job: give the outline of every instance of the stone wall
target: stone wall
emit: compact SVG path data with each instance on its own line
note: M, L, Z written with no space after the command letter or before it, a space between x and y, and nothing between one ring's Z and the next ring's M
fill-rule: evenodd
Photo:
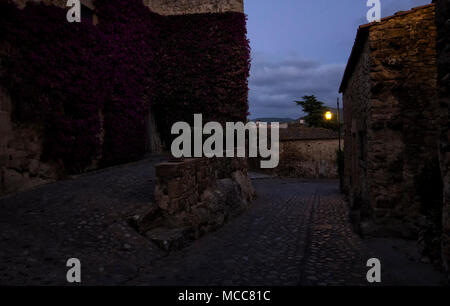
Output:
M435 42L436 37L435 14L435 6L425 6L395 15L379 22L360 27L355 45L360 48L358 59L353 59L354 69L344 88L344 106L346 142L345 164L346 188L355 213L354 217L362 232L370 234L393 234L411 238L419 236L423 226L433 224L431 215L439 213L439 193L439 181L432 181L436 178L437 144L437 132L439 112L436 101L436 84L437 76ZM428 228L422 232L428 233L437 229Z
M146 214L139 223L140 231L145 232L153 239L155 232L165 232L160 229L189 229L195 238L203 234L216 229L224 224L227 220L236 216L248 208L254 197L254 192L247 171L247 161L243 158L217 158L213 159L199 158L161 163L156 166L156 174L157 180L155 190L155 202L158 207L151 209L150 213Z
M370 75L370 66L371 62L369 46L369 42L366 37L362 45L362 51L360 57L356 63L353 73L347 82L347 86L343 95L344 111L344 120L345 142L347 145L344 150L344 169L343 186L344 192L352 196L349 197L352 214L352 218L355 224L361 224L361 218L366 220L371 213L370 206L370 200L368 184L369 180L367 170L369 161L367 155L368 127L370 123L369 108L370 110L370 88L371 84ZM359 145L364 145L366 148L360 148Z
M45 162L41 160L43 137L42 127L26 124L16 124L11 121L11 111L12 109L11 100L7 92L0 88L0 187L0 196L35 186L57 179L60 175L59 167L57 163Z
M440 193L437 181L432 185L427 185L428 176L433 176L434 164L437 160L437 120L439 112L436 103L436 84L437 76L435 47L436 43L435 6L429 6L403 15L399 15L371 27L369 36L371 56L371 102L370 111L371 123L368 141L369 157L368 174L371 178L370 188L372 195L372 204L377 223L398 223L391 229L398 234L415 237L419 228L418 218L422 214L429 214L435 204L438 210L439 203L430 203L434 200L428 197L432 190L426 190L435 187L435 195ZM387 224L382 226L387 229Z
M143 0L145 5L146 5L153 11L162 15L177 15L184 14L207 13L239 12L244 12L243 0L182 0L184 1L176 0Z
M273 169L260 169L260 158L249 158L249 164L252 170L282 177L289 177L311 179L327 178L332 179L338 178L336 157L337 159L337 151L339 146L338 139L314 139L312 140L280 140L280 154L279 165ZM343 139L341 143L341 148L343 148Z
M43 126L28 124L13 123L11 119L12 107L9 95L0 88L0 187L0 196L25 189L57 179L64 175L65 170L59 162L46 162L42 161L43 145ZM179 14L225 12L230 11L243 12L243 0L233 0L185 0L181 1L169 0L146 0L142 2L156 12L164 15ZM162 153L164 149L155 122L154 114L151 110L146 117L145 127L147 132L146 143L147 153ZM36 3L41 2L47 5L54 5L59 7L66 8L67 0L12 0L18 7L23 8L29 3ZM94 0L81 0L82 4L92 9L94 8ZM97 160L86 170L94 170L97 166ZM4 52L6 48L0 45L0 52Z
M62 162L45 160L43 155L44 151L44 126L41 124L34 124L19 122L13 122L12 117L13 106L9 95L6 90L0 87L0 197L63 178L67 173ZM154 119L154 114L150 111L147 116L146 121L146 147L147 153L156 154L163 154L164 150ZM102 157L101 152L97 159L93 160L91 165L83 170L87 171L94 170L99 168L99 163ZM103 129L99 136L100 142L103 143L104 133Z
M43 126L39 125L13 122L12 118L13 106L10 95L4 88L0 87L0 197L49 182L61 177L62 173L60 165L56 162L48 162L42 160L43 146L44 137L43 130ZM0 53L4 52L8 49L2 43L0 46ZM25 1L16 1L20 7L25 5Z
M338 178L336 156L339 144L337 139L328 139L324 140L309 140L287 141L282 141L280 144L280 165L275 170L278 175L286 177L309 178L330 178L334 179ZM343 146L343 141L340 145Z
M450 163L449 140L450 137L449 128L450 87L450 0L438 0L436 6L436 21L438 29L438 41L437 45L438 59L438 78L439 98L441 109L441 114L443 115L441 127L440 149L441 155L441 169L444 186L443 193L443 216L442 257L443 265L447 272L450 272L450 176L449 169Z

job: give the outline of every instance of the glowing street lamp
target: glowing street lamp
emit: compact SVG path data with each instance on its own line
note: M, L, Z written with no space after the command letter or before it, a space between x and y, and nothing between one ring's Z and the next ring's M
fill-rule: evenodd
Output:
M333 114L329 111L325 113L325 119L328 120L332 120L333 116Z

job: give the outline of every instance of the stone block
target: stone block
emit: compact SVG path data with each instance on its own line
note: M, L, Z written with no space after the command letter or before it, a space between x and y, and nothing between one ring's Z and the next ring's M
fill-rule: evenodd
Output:
M237 171L232 174L232 178L237 182L240 187L241 191L242 198L246 200L249 204L252 201L256 194L251 183L250 178L241 171Z
M231 171L232 159L221 161L208 159L189 159L175 164L164 163L157 172L165 177L157 177L157 183L155 189L155 200L162 213L164 224L173 227L188 226L193 228L196 237L206 232L221 226L230 215L237 216L249 203L252 197L245 195L252 192L249 185L240 187L240 184L250 184L246 171L235 175L235 180L231 179ZM228 178L221 180L219 185L216 178L216 171L226 174Z
M22 170L22 169L27 167L28 163L27 158L28 152L27 152L23 150L17 150L9 148L8 148L7 152L9 161L8 162L8 167L13 168L18 170Z
M155 197L156 202L157 202L159 207L163 210L167 211L170 205L170 198L168 196L164 195L162 196Z
M206 205L200 204L199 205L192 207L191 214L192 212L193 218L193 223L197 225L208 224L210 220L211 214L205 206Z
M0 135L2 138L11 137L12 135L12 129L11 122L10 113L5 111L0 111Z
M31 159L28 165L28 170L31 176L37 176L39 172L40 161L35 159Z
M57 165L53 165L48 163L41 163L40 162L38 175L43 178L54 179L58 177L58 169Z
M191 193L190 195L186 197L185 202L186 200L186 207L191 207L195 206L198 202L198 194L196 193Z
M11 169L4 169L3 172L3 188L5 191L5 193L9 193L18 191L22 188L26 180L23 176L23 175L16 171Z
M176 198L180 196L184 193L183 185L180 179L181 178L174 178L176 179L169 180L167 184L168 196L172 199Z

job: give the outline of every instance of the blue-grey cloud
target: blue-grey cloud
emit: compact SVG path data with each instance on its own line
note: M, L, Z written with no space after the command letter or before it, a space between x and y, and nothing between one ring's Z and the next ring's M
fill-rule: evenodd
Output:
M253 54L253 56L250 80L250 92L249 97L251 116L252 118L261 117L289 117L296 118L302 115L301 108L295 105L294 100L299 100L302 96L314 94L322 101L331 106L335 105L338 89L345 66L345 64L323 64L317 61L304 59L299 56L297 58L291 57L281 61L275 62L268 59L260 53Z
M304 95L314 94L329 106L335 106L337 92L346 63L350 54L359 25L367 23L366 15L369 8L366 6L367 0L341 0L337 1L323 0L302 1L298 0L245 0L245 7L248 17L248 35L254 52L251 72L249 97L251 117L298 117L302 115L301 109L291 101L301 98ZM408 10L414 7L430 3L432 0L381 0L382 17L389 16L400 10ZM294 51L299 54L290 55Z

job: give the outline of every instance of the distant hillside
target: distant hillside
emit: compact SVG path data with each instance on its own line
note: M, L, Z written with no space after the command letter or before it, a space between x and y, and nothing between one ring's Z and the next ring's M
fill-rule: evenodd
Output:
M256 122L256 121L263 122L273 122L288 123L294 121L295 121L295 119L287 118L259 118L255 119L250 120Z

